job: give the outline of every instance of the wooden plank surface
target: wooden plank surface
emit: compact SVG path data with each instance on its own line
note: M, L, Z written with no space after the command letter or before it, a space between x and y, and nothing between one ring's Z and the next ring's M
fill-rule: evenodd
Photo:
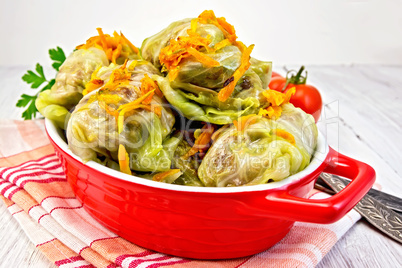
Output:
M374 167L377 173L377 181L385 192L398 196L402 198L402 166L400 162L402 158L402 92L399 88L402 84L402 66L306 66L309 72L307 80L321 91L325 105L322 116L318 124L319 128L326 136L329 144L334 148L342 153L370 164ZM402 246L378 232L362 219L344 235L319 264L319 268L336 267L402 267ZM4 204L0 201L0 239L2 246L0 250L0 267L54 267L29 241L18 224L8 212ZM14 108L18 98L22 93L31 94L35 92L20 80L28 66L2 66L0 70L0 119L19 119L23 109ZM300 66L275 66L274 70L282 74L289 69L297 68Z

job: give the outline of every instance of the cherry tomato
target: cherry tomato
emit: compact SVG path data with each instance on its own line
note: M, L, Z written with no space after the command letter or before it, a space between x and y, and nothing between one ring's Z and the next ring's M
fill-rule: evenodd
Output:
M300 108L307 113L311 114L314 118L316 123L320 116L322 108L322 99L320 94L318 90L314 87L310 85L302 84L300 85L295 85L296 90L295 94L291 97L290 102L296 107ZM288 85L287 89L294 85Z
M272 77L271 79L268 87L271 89L278 91L282 91L283 87L284 88L287 81L285 77L279 76L275 77Z
M278 77L273 77L269 84L269 88L277 91L284 92L293 87L297 88L296 89L296 93L291 97L290 102L296 107L300 108L307 113L311 114L317 123L320 116L322 108L322 99L320 94L318 90L313 86L305 84L307 77L302 77L301 75L304 69L304 66L302 66L296 75L292 75L290 78Z
M271 78L277 77L281 77L283 76L278 73L273 71L272 72Z

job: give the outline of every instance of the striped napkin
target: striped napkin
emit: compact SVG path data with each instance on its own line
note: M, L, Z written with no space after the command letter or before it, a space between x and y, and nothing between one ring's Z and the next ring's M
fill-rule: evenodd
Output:
M163 266L176 267L309 267L315 267L330 249L355 222L360 219L360 215L353 210L339 221L333 224L324 225L305 223L296 223L287 236L270 249L250 257L235 259L211 261L188 259L166 255L142 248L118 236L105 228L87 214L82 205L75 197L67 181L61 166L46 135L43 120L21 121L2 120L0 124L0 196L6 205L9 211L35 246L52 262L59 267L159 267ZM313 192L311 198L319 199L328 197L322 192Z

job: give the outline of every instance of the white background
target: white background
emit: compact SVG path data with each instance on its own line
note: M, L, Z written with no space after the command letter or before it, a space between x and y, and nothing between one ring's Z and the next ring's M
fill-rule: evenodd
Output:
M402 5L400 0L370 1L361 0L281 1L209 1L205 0L189 1L132 1L123 3L115 1L39 0L26 1L14 0L0 0L0 65L6 66L0 69L0 119L20 118L23 110L15 107L19 94L26 93L31 95L33 91L20 78L28 68L34 67L37 62L50 66L47 50L58 45L68 52L91 36L96 34L95 27L102 27L108 33L119 29L139 47L143 39L167 26L169 22L186 17L195 17L205 9L213 9L218 16L225 16L229 22L235 25L239 38L247 44L256 43L253 56L273 61L276 68L284 64L294 67L301 64L318 66L309 66L309 81L321 90L325 106L321 124L329 124L336 129L332 134L328 131L328 142L342 153L373 165L377 172L378 179L386 192L402 197L400 184L402 171L400 163L402 147L399 141L402 127L400 103L402 91L398 90L402 83L401 67L386 67L377 65L402 65ZM363 221L359 221L333 248L317 267L390 267L401 266L401 246L377 232ZM50 267L49 262L29 241L6 210L4 205L0 205L0 229L0 241L7 241L0 252L0 258L6 267ZM345 64L373 64L366 66L344 66ZM332 104L338 105L328 114ZM322 66L340 64L343 66Z
M206 9L214 9L216 16L224 16L236 29L240 40L247 44L257 44L252 56L265 60L272 60L276 66L284 64L376 64L394 65L402 64L402 0L376 0L276 1L245 0L241 1L222 1L216 0L180 1L176 0L164 1L145 0L139 1L57 1L45 0L23 1L0 0L0 34L1 38L0 65L23 65L34 66L37 61L45 65L50 63L47 54L49 48L60 46L68 53L91 36L96 35L95 27L102 27L105 33L111 34L113 30L122 31L135 45L140 46L142 40L167 26L170 22L188 17L195 17Z

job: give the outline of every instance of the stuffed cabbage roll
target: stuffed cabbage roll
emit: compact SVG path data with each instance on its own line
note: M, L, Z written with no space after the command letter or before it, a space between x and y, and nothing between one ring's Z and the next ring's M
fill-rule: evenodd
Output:
M132 60L117 68L114 68L107 82L99 88L91 91L82 99L73 112L67 126L67 138L71 150L85 161L93 160L99 162L98 156L104 156L120 163L121 169L123 161L126 165L125 169L129 174L130 170L149 172L166 171L170 169L174 150L179 142L173 139L166 139L171 132L175 119L170 109L166 104L156 84L150 77L154 75L160 75L159 71L149 62ZM101 84L103 80L94 76L89 85ZM118 158L123 147L123 158L126 152L130 161L124 161Z
M168 154L171 160L171 168L165 171L159 172L138 172L132 173L139 177L160 182L182 185L189 186L203 186L197 175L197 169L199 165L195 157L187 158L183 158L191 148L188 142L184 139L183 140L183 135L179 132L170 137L166 138L163 144L164 149Z
M271 119L261 115L251 115L241 118L232 125L221 132L205 156L198 170L198 175L204 186L233 186L263 184L268 182L281 180L304 169L309 164L317 143L317 129L312 116L288 103L281 105L281 113L279 117Z
M158 77L157 80L161 90L169 102L185 116L190 119L218 124L227 124L241 116L258 112L262 100L261 93L267 88L271 74L271 63L257 60L250 57L253 45L246 47L242 42L238 41L233 26L226 22L225 18L216 18L212 11L204 11L198 18L181 20L172 24L157 34L144 40L141 51L143 58L151 62L168 77Z
M94 71L103 66L107 66L111 63L117 63L122 64L126 58L138 58L138 49L134 46L121 33L120 35L115 32L113 37L103 34L102 30L98 27L99 36L91 37L86 44L78 46L76 51L69 55L61 67L56 77L56 81L52 88L39 94L35 104L40 113L47 118L54 120L61 128L65 128L65 120L70 111L80 100L83 96L82 93L87 83L91 80L91 76Z
M190 186L204 186L199 179L197 174L197 170L198 164L194 158L187 159L183 159L182 156L184 156L191 147L185 141L181 141L175 151L174 156L172 160L173 164L173 167L179 169L183 174L171 183L176 184Z

